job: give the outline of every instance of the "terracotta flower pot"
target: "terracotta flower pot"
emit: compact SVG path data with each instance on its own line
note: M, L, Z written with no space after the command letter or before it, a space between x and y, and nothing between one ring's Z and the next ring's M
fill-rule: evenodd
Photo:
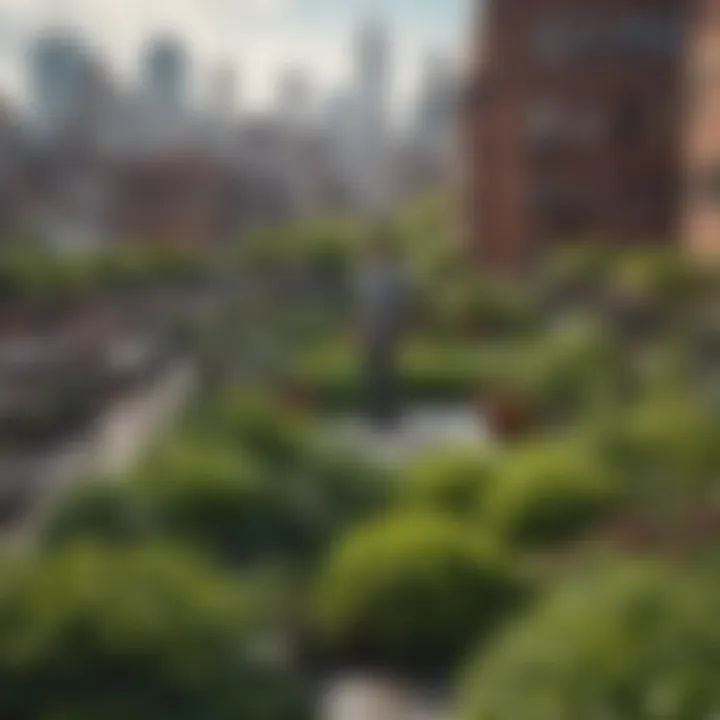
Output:
M485 397L481 404L481 410L492 433L497 438L503 440L512 440L526 432L532 423L531 411L528 402L521 398L510 394L498 393Z

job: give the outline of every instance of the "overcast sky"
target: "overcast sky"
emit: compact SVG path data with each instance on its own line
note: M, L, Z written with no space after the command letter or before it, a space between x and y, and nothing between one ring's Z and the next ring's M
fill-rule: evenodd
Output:
M183 39L192 53L196 92L203 86L203 81L220 63L235 68L244 106L264 108L273 96L276 76L286 67L298 66L307 70L324 93L341 84L348 75L350 38L357 23L365 18L378 18L387 24L393 36L397 81L397 95L401 104L411 96L422 57L432 50L459 56L466 38L469 0L0 0L0 90L13 96L23 93L23 46L39 27L75 25L108 59L116 73L130 81L137 72L138 51L144 39L152 32L168 29Z

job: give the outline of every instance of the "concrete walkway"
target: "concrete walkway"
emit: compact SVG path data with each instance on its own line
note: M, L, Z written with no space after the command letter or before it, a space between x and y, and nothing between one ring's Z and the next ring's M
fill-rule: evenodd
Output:
M433 706L426 698L422 698L413 690L394 681L375 677L349 676L333 681L322 695L318 720L450 720L446 709Z
M44 516L57 500L69 487L87 478L105 475L109 477L120 475L132 467L162 431L170 425L191 393L194 386L196 374L193 364L185 361L170 370L151 387L142 389L134 395L120 401L106 412L86 435L71 442L56 452L19 461L11 469L0 476L0 498L9 503L14 497L27 496L22 504L28 506L20 518L0 530L0 541L20 547L31 541Z
M345 446L384 463L399 464L409 461L423 451L434 448L481 446L490 442L490 433L475 410L468 406L420 406L410 409L397 427L387 430L377 430L366 419L356 416L333 418L327 421L327 433L332 439Z

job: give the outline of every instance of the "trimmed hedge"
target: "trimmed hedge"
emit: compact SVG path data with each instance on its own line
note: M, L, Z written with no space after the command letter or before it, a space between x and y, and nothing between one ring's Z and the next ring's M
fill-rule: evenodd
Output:
M720 706L720 689L716 670L720 663L720 625L717 620L720 593L717 578L701 577L649 564L627 562L609 570L580 579L557 593L507 631L489 652L484 648L466 675L460 717L466 720L572 720L587 718L687 720L715 717Z
M480 540L468 527L436 516L393 517L367 526L344 538L332 554L318 584L316 599L316 615L319 635L330 655L338 661L422 672L443 672L462 659L475 643L492 635L507 618L511 617L524 595L525 588L506 559Z
M398 484L398 492L401 504L408 507L446 513L453 517L476 519L498 479L499 458L489 451L472 447L454 449L443 449L426 452L402 471Z
M650 394L638 402L591 425L589 434L597 450L629 490L635 493L638 500L672 504L686 494L718 487L720 462L720 426L717 415L704 407L683 388L676 392L671 388Z
M83 297L89 292L123 290L133 290L167 284L183 284L204 278L212 270L207 260L197 253L165 247L125 247L77 257L62 255L38 249L17 248L4 253L0 260L0 299L6 302L58 302Z
M503 458L493 489L487 495L483 517L497 533L509 543L526 549L540 549L573 541L619 507L623 498L622 489L604 466L600 458L572 439L535 441L508 451Z
M312 442L281 466L261 455L226 442L182 434L156 451L130 478L111 483L102 480L84 485L59 503L45 523L43 535L46 546L53 547L95 537L119 545L137 544L152 538L169 539L230 568L257 568L266 564L286 569L301 568L316 560L337 534L385 506L389 484L380 470L346 454Z
M0 716L21 720L62 717L77 720L117 720L171 717L181 720L232 720L242 716L259 720L303 720L312 716L306 697L290 674L258 653L264 633L254 592L216 575L197 562L171 551L152 548L129 552L90 547L79 547L46 557L26 559L23 565L6 571L0 591Z
M497 352L472 343L461 344L437 343L418 340L409 342L399 350L399 370L403 396L407 402L433 402L474 401L478 393L496 373L499 359ZM299 359L289 372L286 381L291 387L302 389L317 408L333 411L356 410L363 406L365 394L362 349L348 344L336 343L315 348Z
M219 393L200 406L189 416L187 424L188 430L193 436L232 447L245 449L264 461L277 467L293 462L309 440L309 428L305 417L285 405L278 396L252 387L238 386Z
M469 274L466 268L461 277L451 278L438 289L434 283L428 289L424 314L426 323L431 330L444 334L491 339L508 339L529 336L540 327L540 316L533 304L530 296L512 284L495 281L477 274Z

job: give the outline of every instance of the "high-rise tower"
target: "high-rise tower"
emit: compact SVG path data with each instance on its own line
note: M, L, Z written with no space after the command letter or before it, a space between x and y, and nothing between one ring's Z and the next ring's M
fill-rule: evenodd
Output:
M383 27L377 24L369 23L361 28L357 36L355 50L354 131L356 155L356 176L359 201L367 214L381 215L385 212L388 195L387 180L388 174L385 165L390 118L391 76L390 41Z
M143 93L145 105L156 115L170 120L183 110L187 97L188 89L189 59L184 45L177 39L167 36L157 36L150 41L146 48L142 66L143 78Z

